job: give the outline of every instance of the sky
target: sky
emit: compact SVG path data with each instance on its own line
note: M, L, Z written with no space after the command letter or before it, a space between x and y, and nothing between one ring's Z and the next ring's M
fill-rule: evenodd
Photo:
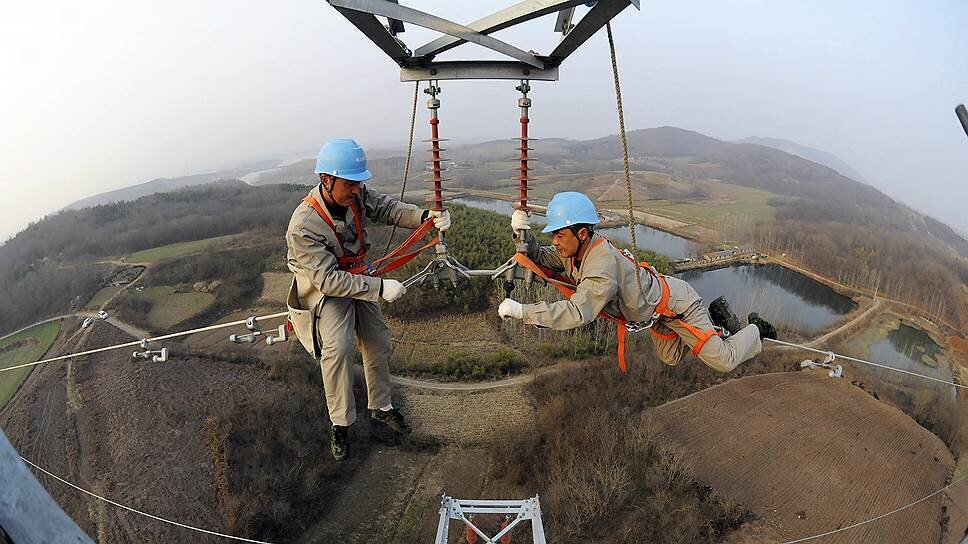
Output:
M414 84L400 82L398 67L323 0L291 0L283 3L248 0L84 2L4 0L0 6L0 188L0 241L77 199L159 178L206 172L256 159L309 154L330 137L354 137L366 146L406 143ZM896 199L968 233L968 139L954 115L954 106L968 101L968 1L945 1L655 1L643 0L641 12L629 7L613 21L628 129L672 125L730 141L750 136L782 138L833 153L859 171L868 182ZM533 82L530 131L534 137L591 138L618 133L606 35L603 29L561 65L559 82ZM456 145L517 135L516 81L442 82L441 133ZM402 4L466 24L512 2L404 0ZM556 43L553 15L494 35L522 49L548 53ZM401 38L413 49L436 37L435 33L408 25ZM470 43L440 58L498 58ZM427 110L421 94L417 138L426 137Z

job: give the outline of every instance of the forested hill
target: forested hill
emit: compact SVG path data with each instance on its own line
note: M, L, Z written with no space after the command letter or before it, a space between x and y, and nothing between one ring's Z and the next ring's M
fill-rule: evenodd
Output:
M32 224L0 247L0 309L0 332L13 330L41 318L68 312L71 298L79 297L83 302L102 287L113 266L88 264L107 257L118 257L142 250L168 244L246 232L261 231L282 240L291 212L308 190L307 186L277 185L266 187L252 187L239 180L183 189L176 192L155 194L127 202L119 202L77 210L65 210Z

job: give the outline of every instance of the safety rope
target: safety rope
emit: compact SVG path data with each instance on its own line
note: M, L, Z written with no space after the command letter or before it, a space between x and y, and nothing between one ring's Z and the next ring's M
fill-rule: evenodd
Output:
M26 463L37 470L58 481L99 500L103 501L122 509L159 521L186 529L232 540L260 544L272 544L264 541L244 538L225 534L181 523L154 515L119 503L80 487L66 480L55 475L34 463L22 457L19 457Z
M627 138L624 120L624 112L617 62L616 51L610 22L606 22L606 27L611 59L619 123L620 134L623 150L624 170L627 198L628 223L633 254L637 251L633 203L633 199ZM639 292L643 300L647 299L641 276L641 271L637 270L636 277Z
M37 361L0 369L0 373L17 369L98 353L129 347L140 346L144 340L138 340L130 342L85 351ZM146 338L147 342L158 342L164 340L225 328L247 324L248 319L237 321L178 332L152 338ZM255 318L256 321L269 320L288 316L288 312L279 312L281 313L272 314Z
M851 357L835 353L831 351L825 351L809 347L805 345L786 342L779 340L767 338L763 340L777 344L805 350L824 355L833 355L837 358L859 363L900 373L937 382L959 388L964 388L968 389L968 385L965 385L940 379L885 365L861 359Z
M413 101L411 123L409 133L408 148L400 195L400 200L404 199L412 155L413 138L414 134L417 108L417 104L419 92L419 81L415 81ZM384 258L388 253L398 225L394 224L384 252Z
M955 485L968 478L968 474L956 480L944 487L930 494L889 512L874 517L869 519L830 531L798 539L785 542L781 544L796 544L832 535L874 522L914 506L939 494L949 489Z

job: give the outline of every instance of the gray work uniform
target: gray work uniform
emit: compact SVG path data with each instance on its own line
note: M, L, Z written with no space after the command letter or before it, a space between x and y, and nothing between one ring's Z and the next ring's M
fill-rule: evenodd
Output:
M647 322L652 318L662 293L661 283L647 271L639 267L598 234L594 234L582 259L562 258L552 246L540 247L529 231L526 236L529 258L536 263L560 272L578 282L572 298L550 303L523 304L523 321L528 324L559 330L577 328L594 320L602 310L614 316L623 318L631 322ZM729 372L741 363L757 355L762 348L758 330L754 325L750 325L723 341L719 336L712 336L702 347L697 356L707 365L720 372ZM667 275L666 280L670 291L668 307L685 321L703 331L712 329L713 325L700 296L688 282ZM652 335L657 355L665 364L673 366L679 363L687 349L691 349L699 340L676 320L662 319L653 328L657 334L675 333L675 338L665 339ZM635 275L640 273L645 299L641 295Z
M363 184L357 203L363 225L362 240L357 235L352 210L348 208L344 217L332 217L326 207L318 185L309 193L321 206L343 239L342 247L331 228L308 203L303 202L294 211L286 235L288 249L287 263L294 276L287 302L294 331L305 348L319 359L330 418L334 425L348 426L356 420L352 373L357 345L362 355L370 410L391 405L391 388L389 371L390 335L379 305L382 280L377 277L355 274L340 270L338 260L347 250L357 255L368 246L365 225L368 220L413 229L420 225L423 212L420 208L379 193Z

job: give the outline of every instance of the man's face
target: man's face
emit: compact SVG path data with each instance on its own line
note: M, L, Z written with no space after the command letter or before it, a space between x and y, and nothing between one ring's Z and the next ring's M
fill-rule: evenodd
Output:
M320 180L324 189L329 188L329 191L323 190L324 198L332 197L334 203L340 206L349 207L360 193L361 189L361 183L349 181L341 178L331 176L324 174L320 174Z
M572 258L576 257L582 241L574 234L570 228L563 228L553 232L552 244L562 258ZM587 229L579 229L579 235L584 236L587 240L588 233Z

